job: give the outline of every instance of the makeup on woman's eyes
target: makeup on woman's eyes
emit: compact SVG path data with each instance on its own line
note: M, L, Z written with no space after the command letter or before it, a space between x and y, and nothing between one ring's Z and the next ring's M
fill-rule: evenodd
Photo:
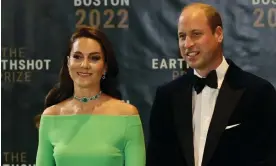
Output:
M93 55L89 56L89 59L93 61L97 61L101 59L101 56L99 55Z
M96 52L92 52L94 53L90 53L88 56L88 59L91 61L95 62L101 59L102 58L100 54L101 53ZM76 52L72 55L73 59L78 60L80 60L84 58L84 55L78 51Z
M74 60L75 59L78 60L82 58L83 56L81 52L77 51L75 52L74 52L72 56Z
M72 56L73 58L78 60L78 59L82 58L82 56L77 54L75 54Z

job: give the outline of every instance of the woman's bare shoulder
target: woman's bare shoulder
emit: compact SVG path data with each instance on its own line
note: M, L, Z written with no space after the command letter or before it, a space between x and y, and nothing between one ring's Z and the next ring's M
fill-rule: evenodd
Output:
M45 109L42 115L60 115L61 113L62 108L64 108L67 104L69 101L65 100L65 101L59 103L51 106Z
M60 109L58 108L61 107L57 104L58 105L54 105L49 107L44 110L42 115L59 115L60 110L59 112Z
M116 108L115 110L119 112L120 115L137 115L139 114L138 110L134 105L126 103L126 102L119 100L114 100L112 105L115 106L112 108Z

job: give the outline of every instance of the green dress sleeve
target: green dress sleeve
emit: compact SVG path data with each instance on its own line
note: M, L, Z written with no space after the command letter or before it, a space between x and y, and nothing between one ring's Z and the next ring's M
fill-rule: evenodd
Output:
M36 166L55 166L55 163L53 155L53 147L49 139L49 134L48 128L51 123L48 120L50 119L45 119L42 115L41 119L39 131L39 140L37 153L36 160Z
M145 166L145 147L144 136L141 122L139 116L136 116L136 117L128 119L128 125L126 131L126 135L125 154L125 166Z

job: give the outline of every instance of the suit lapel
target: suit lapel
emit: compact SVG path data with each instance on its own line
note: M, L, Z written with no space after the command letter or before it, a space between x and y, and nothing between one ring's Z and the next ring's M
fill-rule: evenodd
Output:
M175 92L173 100L174 112L174 116L176 128L176 130L183 154L187 162L188 166L194 166L194 158L193 141L193 137L192 116L192 83L191 74L192 70L187 72L189 73L181 78L179 87L177 87L177 92Z
M242 71L236 66L232 63L230 62L229 68L226 74L222 85L218 95L214 111L211 122L209 128L206 140L204 153L203 155L202 166L207 166L208 163L212 157L215 151L217 146L220 139L221 134L223 133L230 117L241 97L244 91L245 90L241 88L237 88L238 83L239 79L239 75Z

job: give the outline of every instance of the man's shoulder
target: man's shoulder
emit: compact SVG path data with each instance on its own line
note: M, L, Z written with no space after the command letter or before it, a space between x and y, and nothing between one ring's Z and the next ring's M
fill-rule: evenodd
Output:
M263 88L267 88L273 90L274 88L274 86L266 79L251 72L244 70L240 68L237 70L236 70L234 74L237 76L231 79L235 79L236 84L242 86L240 87L244 87L248 89L257 90L261 90Z
M229 63L229 68L227 72L228 74L227 73L228 78L226 79L229 79L236 85L247 88L253 88L253 89L257 88L261 86L267 85L272 86L272 84L267 80L249 71L245 70L241 68L232 61L233 60L227 59Z
M257 88L261 86L273 86L268 80L257 75L253 73L247 71L243 71L242 77L247 86L254 87L252 88Z

